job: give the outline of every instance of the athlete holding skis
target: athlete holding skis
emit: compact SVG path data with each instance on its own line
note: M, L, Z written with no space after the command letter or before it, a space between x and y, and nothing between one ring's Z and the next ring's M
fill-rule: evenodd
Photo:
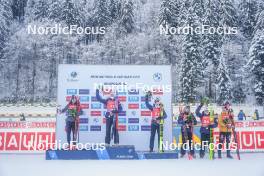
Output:
M202 113L200 112L202 107L203 107L204 103L203 100L200 105L197 107L196 111L196 115L200 118L201 124L200 132L201 134L201 145L200 154L200 158L204 158L205 152L204 147L205 149L205 144L210 144L210 129L212 128L216 128L218 124L217 118L214 118L214 121L210 121L210 116L214 116L215 115L210 113L208 109L208 105L206 105L203 112Z
M219 141L218 158L222 158L221 153L223 143L226 139L226 144L227 158L233 159L233 158L230 153L230 146L232 129L235 129L234 116L233 111L230 106L230 103L228 102L226 102L223 107L222 111L219 117L219 130L220 132Z
M71 133L73 133L73 144L75 144L77 139L79 124L79 116L83 114L83 112L81 108L80 103L78 99L75 95L72 95L72 96L68 104L62 109L60 113L65 113L66 111L66 117L67 115L66 121L66 125L67 141L70 146L71 138Z
M106 130L105 143L109 145L111 141L111 134L113 135L114 139L114 144L119 144L118 123L118 117L117 119L118 113L122 111L122 107L118 99L118 97L115 97L113 92L111 92L110 97L106 98L108 99L104 99L100 96L99 89L98 87L96 90L96 96L97 100L105 105L107 109L107 111L105 115L106 121Z
M178 118L178 124L182 125L181 126L182 139L181 154L181 159L186 153L186 151L183 146L187 144L188 140L189 142L190 152L188 156L190 158L188 159L195 158L193 144L192 146L193 138L193 126L197 124L197 121L192 112L191 114L190 106L186 106L183 111L184 112L180 112L180 114Z
M159 151L161 152L163 151L162 147L161 138L163 139L163 131L162 132L159 130L163 130L163 124L163 120L167 118L167 116L166 112L162 103L161 103L159 98L156 98L153 105L152 105L149 103L152 95L150 91L146 93L145 99L145 103L147 107L151 112L152 113L151 128L150 145L149 144L150 152L153 152L154 147L154 143L156 131L158 134L158 141ZM162 134L162 136L160 136L160 131Z

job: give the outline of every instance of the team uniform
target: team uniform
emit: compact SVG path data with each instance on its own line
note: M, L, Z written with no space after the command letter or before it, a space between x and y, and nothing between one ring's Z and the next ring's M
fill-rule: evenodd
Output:
M193 157L194 155L194 148L192 147L193 137L193 126L197 124L197 121L193 113L189 112L181 112L178 118L178 124L181 125L182 145L183 144L181 147L181 157L182 157L186 154L186 150L184 150L183 145L187 144L187 141L189 141L190 153Z
M67 134L67 141L69 145L71 141L71 132L73 136L73 138L72 140L74 141L73 143L74 145L77 139L77 133L79 126L79 116L83 114L83 112L81 108L80 103L76 96L72 96L71 100L70 101L61 111L61 113L67 112L66 113L66 115L67 117L65 121L66 121L66 125L65 129Z
M106 144L110 144L112 136L113 136L114 140L114 144L119 144L119 140L118 125L118 121L117 117L118 113L122 111L122 107L119 101L115 97L104 99L100 96L99 91L97 88L96 92L96 96L97 100L105 105L107 109L107 111L105 115L106 121L106 131L105 142Z
M203 111L202 113L200 112L203 105L199 105L196 110L196 115L200 118L201 124L200 132L201 134L201 142L200 157L203 158L205 154L205 152L204 148L205 144L209 144L210 142L210 129L212 128L216 128L218 124L217 118L214 118L214 120L213 125L210 120L210 115L211 115L209 111Z
M157 132L158 136L158 146L160 146L160 121L167 118L167 115L164 109L159 105L162 103L158 102L155 102L152 106L149 102L149 98L147 95L145 101L146 106L151 112L152 116L151 125L150 145L149 144L150 152L153 152L154 146L155 135Z
M226 146L227 156L228 158L232 158L231 154L230 153L230 146L232 130L235 126L234 120L234 116L232 110L230 109L224 109L221 113L218 120L219 122L219 133L220 131L219 141L218 158L219 158L223 157L221 155L222 146L224 142L225 140L226 142Z

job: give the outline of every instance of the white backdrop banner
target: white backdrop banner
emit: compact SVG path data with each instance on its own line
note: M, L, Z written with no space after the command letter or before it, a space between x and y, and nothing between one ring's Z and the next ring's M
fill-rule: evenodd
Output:
M171 96L171 66L137 65L139 66L119 65L64 65L59 65L58 78L58 103L63 109L67 104L72 94L79 97L84 114L80 118L80 123L79 142L82 143L92 142L99 143L104 142L105 136L105 120L104 115L106 111L106 107L101 103L97 101L95 88L100 84L104 86L104 90L111 89L116 93L124 110L118 115L119 123L119 127L120 145L135 145L137 150L149 150L151 116L151 112L146 108L145 99L146 90L152 90L153 95L152 97L151 104L153 104L155 98L159 97L164 105L168 117L165 121L164 128L164 141L172 142L172 119ZM64 113L57 116L56 133L56 139L66 143L65 121L66 117ZM105 99L109 96L108 91L100 91L100 95ZM157 150L157 136L156 134L155 147Z

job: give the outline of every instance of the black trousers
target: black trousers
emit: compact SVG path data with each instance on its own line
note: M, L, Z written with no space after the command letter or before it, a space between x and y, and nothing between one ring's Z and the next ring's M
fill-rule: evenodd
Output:
M74 134L75 136L74 132L75 134L75 123L76 122L66 121L66 126L67 140L68 144L70 144L71 140L71 132L73 136L73 141L77 139L74 139Z
M114 144L119 144L119 136L118 129L116 127L115 123L116 123L114 119L114 116L110 116L112 117L107 117L106 120L106 131L105 142L106 144L110 144L112 137L113 135L114 139Z
M231 132L220 132L219 143L218 155L221 155L221 151L223 146L223 144L226 140L226 147L227 155L230 155L230 150L229 148L231 140Z
M151 130L150 143L149 148L150 146L150 150L153 150L154 146L155 136L156 132L158 135L158 145L159 147L160 137L160 127L158 123L152 122L151 125Z
M200 156L204 156L205 154L205 145L209 144L208 145L211 143L210 142L210 132L209 134L203 133L201 133L201 143Z
M192 140L193 134L191 130L189 130L185 129L187 133L187 140L184 133L186 132L182 129L181 132L182 130L182 141L183 145L181 147L181 155L185 155L186 153L186 151L183 146L187 146L188 146L187 142L189 141L189 144L190 154L194 155L194 153L193 140L192 142L193 138ZM184 147L186 148L188 147Z

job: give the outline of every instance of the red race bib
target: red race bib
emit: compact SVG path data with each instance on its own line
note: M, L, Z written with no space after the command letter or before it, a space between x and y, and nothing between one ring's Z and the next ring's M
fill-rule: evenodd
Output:
M70 105L69 104L68 109L73 110L78 108L74 105Z
M228 113L222 112L221 117L222 115L222 120L229 119L230 117Z
M107 111L113 111L111 110L115 109L115 101L113 100L109 100L107 103Z
M208 127L210 124L210 117L208 116L203 116L201 123L202 123L202 127Z
M160 115L160 108L153 108L152 114L152 118L158 118Z

